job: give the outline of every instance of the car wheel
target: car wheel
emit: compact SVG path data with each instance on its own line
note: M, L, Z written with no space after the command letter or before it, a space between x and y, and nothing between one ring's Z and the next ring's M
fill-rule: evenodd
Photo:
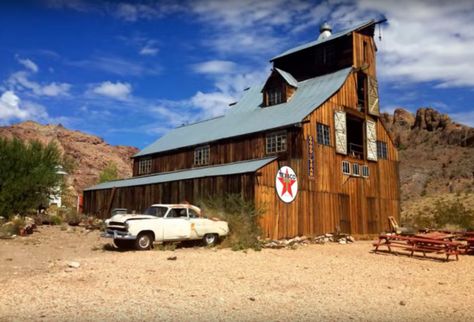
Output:
M132 244L131 243L129 240L115 239L114 238L114 243L118 248L122 249L126 249L130 248Z
M207 234L203 237L203 241L206 246L212 246L216 244L218 239L218 235L216 234Z
M137 237L136 241L135 242L135 246L137 250L148 250L152 248L153 239L151 234L149 233L140 233Z

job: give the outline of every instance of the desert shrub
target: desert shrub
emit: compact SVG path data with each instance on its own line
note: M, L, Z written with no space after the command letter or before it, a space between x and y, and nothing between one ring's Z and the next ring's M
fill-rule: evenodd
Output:
M244 200L239 194L227 194L227 195L204 198L198 203L203 211L205 216L210 217L215 217L227 221L229 225L230 232L226 239L222 242L222 247L230 247L234 250L244 250L250 248L256 250L260 250L261 246L258 238L261 232L259 222L259 218L263 212L263 209L257 208L253 202Z
M466 206L458 198L451 201L436 201L435 204L433 214L433 220L438 228L443 228L449 226L455 226L458 228L470 230L474 230L474 210L466 208Z
M44 145L37 141L32 141L27 143L17 139L8 140L0 137L0 216L8 217L18 213L22 214L31 209L35 209L42 205L47 205L49 202L49 196L54 194L55 188L61 185L62 181L61 176L56 173L56 167L62 164L62 159L59 151L56 145L52 143Z
M0 236L5 236L18 235L20 234L20 230L25 227L25 223L24 219L18 216L16 216L12 218L12 220L0 226Z
M447 200L441 199L436 201L432 207L421 210L411 216L407 216L404 220L406 224L419 228L450 229L457 229L474 230L474 210L466 207L459 198L452 200Z
M99 181L97 182L101 183L110 181L118 179L118 169L116 164L112 162L109 162L105 168L100 172L99 177Z
M61 225L63 222L63 220L61 216L57 215L51 215L49 218L50 224L53 225Z

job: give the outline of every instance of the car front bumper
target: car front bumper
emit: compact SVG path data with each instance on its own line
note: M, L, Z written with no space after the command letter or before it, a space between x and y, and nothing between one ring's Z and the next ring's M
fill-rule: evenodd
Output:
M105 230L101 235L101 237L105 238L109 238L127 240L135 240L136 238L136 236L129 234L131 233L113 230Z

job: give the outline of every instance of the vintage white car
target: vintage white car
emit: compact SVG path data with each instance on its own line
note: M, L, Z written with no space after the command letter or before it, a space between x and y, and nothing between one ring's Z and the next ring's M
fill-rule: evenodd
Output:
M120 248L127 248L133 245L139 250L144 250L152 248L154 242L178 241L189 240L203 240L205 245L213 245L222 237L226 236L229 231L227 222L214 219L209 219L202 216L200 208L187 204L154 204L147 209L143 214L117 214L113 216L105 221L106 227L102 237L109 238L113 238L116 246Z

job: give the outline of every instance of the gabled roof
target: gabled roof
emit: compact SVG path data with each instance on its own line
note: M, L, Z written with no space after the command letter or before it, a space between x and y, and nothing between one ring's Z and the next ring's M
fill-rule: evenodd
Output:
M285 80L288 84L296 88L298 87L298 81L289 73L278 68L274 68Z
M261 108L262 100L261 87L254 87L246 91L240 101L235 105L223 116L174 129L169 132L159 139L136 154L135 157L157 153L216 141L222 139L284 127L300 123L303 119L338 91L350 73L352 68L350 67L332 73L298 82L298 89L293 95L290 101L269 107Z
M366 28L377 23L374 19L369 21L365 22L356 26L337 33L332 34L329 38L320 39L304 44L298 46L288 50L274 57L269 61L273 61L277 59L299 51L330 41L341 37L349 34L355 31Z
M248 173L253 173L267 164L275 160L277 157L270 157L261 159L229 163L223 165L219 165L168 172L155 175L136 177L120 180L111 181L103 183L84 189L84 191L95 190L110 189L114 187L127 187L161 183L175 181L217 176L221 176Z

